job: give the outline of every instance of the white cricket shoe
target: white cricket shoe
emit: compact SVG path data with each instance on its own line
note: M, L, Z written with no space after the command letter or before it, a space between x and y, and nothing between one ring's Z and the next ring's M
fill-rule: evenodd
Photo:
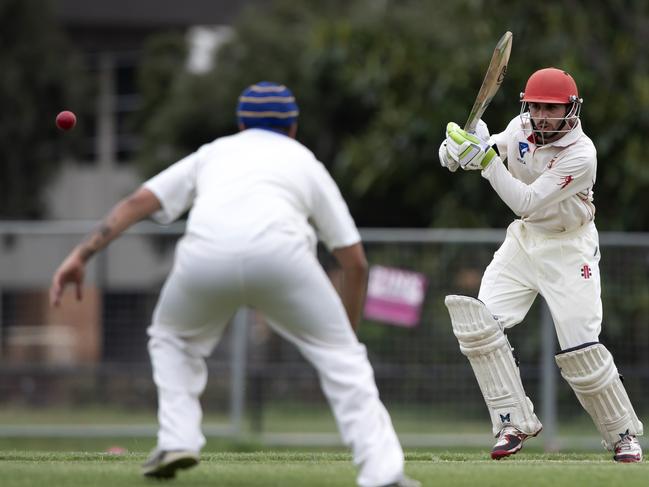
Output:
M516 453L522 449L523 443L528 438L534 437L540 433L541 429L532 435L529 435L512 426L506 426L501 429L497 437L497 440L491 452L491 458L497 460Z
M614 460L623 463L634 463L642 461L642 449L640 443L635 435L629 434L628 431L624 434L620 434L621 438L615 445L614 450Z
M186 450L164 450L154 449L147 460L141 467L141 471L144 476L158 478L165 478L167 479L175 477L176 470L189 468L199 464L199 456L197 452Z

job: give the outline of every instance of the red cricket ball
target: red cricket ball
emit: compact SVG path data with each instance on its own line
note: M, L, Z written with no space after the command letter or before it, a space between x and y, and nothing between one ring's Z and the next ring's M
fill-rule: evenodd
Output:
M65 110L59 113L56 118L56 126L60 129L64 131L70 130L75 126L77 121L76 116L73 112Z

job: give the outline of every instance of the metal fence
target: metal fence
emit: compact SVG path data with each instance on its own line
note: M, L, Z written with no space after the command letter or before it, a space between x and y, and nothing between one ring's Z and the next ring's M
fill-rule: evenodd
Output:
M53 311L47 304L47 289L55 267L92 224L85 222L0 222L0 435L151 435L154 431L156 395L146 352L146 329L161 285L171 266L175 241L185 228L180 224L164 227L141 222L92 261L88 271L84 302L76 303L69 291L62 309ZM359 337L367 345L381 395L406 446L490 444L490 422L474 376L453 335L443 299L446 294L477 295L481 274L504 237L504 230L363 229L362 233L370 264L420 272L427 276L428 286L418 326L406 328L364 319ZM256 310L241 311L208 361L210 377L203 400L207 435L225 435L276 443L338 443L335 427L313 371L293 346L273 334ZM645 392L649 377L649 234L605 233L601 235L604 314L602 340L613 353L639 415L649 412L649 397ZM557 347L550 315L539 297L526 320L508 333L520 361L522 378L544 424L543 445L547 451L578 445L589 448L598 443L595 431L568 386L560 378L553 360ZM322 263L332 276L336 273L332 257L321 251ZM35 426L28 413L36 410L43 419Z

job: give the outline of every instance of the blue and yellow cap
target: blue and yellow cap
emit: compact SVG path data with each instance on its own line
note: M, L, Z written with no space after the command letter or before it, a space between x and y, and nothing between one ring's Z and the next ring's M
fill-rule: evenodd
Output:
M238 122L249 128L256 127L288 127L297 121L299 110L292 92L283 85L266 81L261 81L245 89L240 96L237 111Z

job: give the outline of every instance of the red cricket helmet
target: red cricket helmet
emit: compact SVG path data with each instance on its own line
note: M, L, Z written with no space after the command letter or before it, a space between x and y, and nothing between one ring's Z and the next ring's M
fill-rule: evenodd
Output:
M568 104L581 101L579 97L577 85L571 75L564 71L559 69L550 67L539 70L532 74L528 80L524 92L521 93L521 101L526 102Z

